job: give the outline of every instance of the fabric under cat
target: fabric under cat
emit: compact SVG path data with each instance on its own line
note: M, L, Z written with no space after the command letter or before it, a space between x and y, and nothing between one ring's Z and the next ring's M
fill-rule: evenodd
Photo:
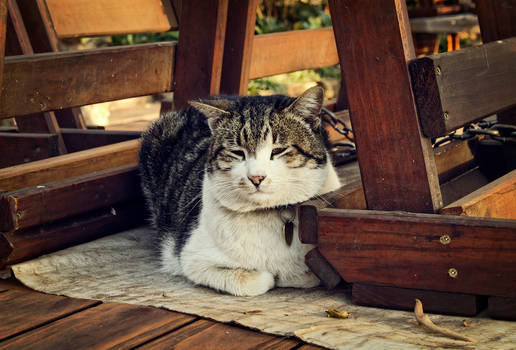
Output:
M216 97L192 103L186 111L166 113L153 123L143 136L140 158L143 191L152 217L152 223L158 234L163 273L182 275L195 283L239 296L255 296L266 292L273 287L291 287L310 288L318 285L320 280L308 270L303 257L313 246L300 243L297 231L297 215L295 215L293 240L290 246L286 243L283 230L284 224L291 212L295 214L296 204L339 188L340 184L327 149L327 141L321 125L320 112L323 101L323 89L313 86L296 99L285 96Z

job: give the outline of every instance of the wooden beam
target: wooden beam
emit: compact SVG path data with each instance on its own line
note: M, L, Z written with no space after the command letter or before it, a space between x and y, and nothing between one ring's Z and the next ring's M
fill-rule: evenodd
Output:
M437 55L420 58L411 62L409 66L411 74L414 93L423 132L428 137L440 137L462 126L506 109L516 104L516 68L514 64L516 57L516 37L483 45Z
M516 298L496 297L490 297L488 300L488 313L489 317L497 319L502 319L507 320L516 321Z
M58 38L65 38L122 34L128 34L152 32L163 32L177 28L177 21L168 0L122 0L112 0L108 2L101 0L76 0L72 1L62 0L45 0L54 28Z
M339 284L342 279L340 276L326 260L320 253L316 247L307 253L305 257L305 263L310 269L321 281L325 288L329 289L333 289Z
M452 215L499 218L510 219L516 219L516 170L514 170L498 179L441 209L441 214Z
M356 283L379 284L398 287L470 294L516 297L516 220L507 220L393 212L330 209L323 209L318 214L318 250L338 272L345 281Z
M59 155L57 139L57 134L25 134L4 132L0 132L0 148L2 151L2 156L0 159L0 168L3 168L15 165L43 159Z
M249 76L250 79L254 79L272 75L300 70L334 65L339 63L339 60L332 27L327 28L293 31L277 33L258 35L254 38L252 52L251 66Z
M30 43L35 53L49 52L58 51L58 39L52 26L52 22L45 3L45 0L16 0L28 33L28 37L30 38Z
M0 189L6 191L12 191L33 186L44 185L51 182L63 179L130 164L136 163L138 159L139 140L132 140L92 149L33 162L26 164L14 166L8 168L0 169Z
M181 27L181 35L179 39L176 59L177 65L175 72L176 91L174 97L174 108L179 109L186 108L190 100L219 94L224 48L224 39L226 28L228 0L215 0L211 1L199 0L191 0L182 2L180 19Z
M15 56L6 58L2 88L3 93L0 97L0 118L4 118L48 111L130 97L170 91L172 87L172 77L175 43L155 43L150 44L69 52L51 53L22 56Z
M405 2L404 0L372 0L356 2L351 0L329 1L341 66L342 75L346 82L351 120L353 125L359 161L367 204L369 209L402 210L421 212L434 212L443 206L430 140L422 137L417 113L414 103L407 65L407 61L414 58L414 53Z
M5 44L7 23L7 0L0 0L0 85L1 87L3 77L4 65Z
M138 165L134 164L61 180L38 186L22 189L4 194L0 199L0 217L2 221L0 225L0 231L15 231L20 229L52 222L63 218L97 209L125 201L134 200L141 198L140 185L140 180L138 172Z
M76 152L126 141L140 138L142 132L136 131L125 131L103 130L80 129L68 128L61 128L61 133L67 148L69 152Z
M475 167L476 163L474 157L469 141L454 140L447 144L434 148L434 157L437 171L439 175L439 181L441 184L446 182Z
M6 260L4 256L5 263L9 265L34 258L40 255L63 249L70 246L82 243L104 236L132 228L143 224L146 219L143 201L137 201L135 202L128 202L119 204L49 224L37 226L14 232L2 233L12 247L12 251Z
M256 12L259 0L229 0L228 9L228 16L226 29L220 93L230 95L247 95L251 60L253 56L253 44L256 19Z
M407 310L414 310L414 301L416 298L421 300L424 306L425 312L454 315L473 316L480 312L485 306L485 298L474 295L455 293L451 293L392 287L376 285L369 285L358 283L354 283L352 289L352 300L354 304L360 305Z

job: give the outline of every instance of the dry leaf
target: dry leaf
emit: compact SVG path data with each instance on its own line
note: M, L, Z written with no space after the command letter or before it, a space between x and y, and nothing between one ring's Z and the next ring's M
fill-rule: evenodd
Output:
M328 309L330 310L326 310L327 316L327 317L344 319L349 318L349 313L345 311L341 312L338 311L334 309Z
M435 325L425 313L424 315L422 304L420 300L416 298L416 302L414 310L415 317L419 324L435 332L452 338L471 342L476 343L476 340L462 335L458 333L442 327Z
M250 311L244 311L243 313L247 315L251 314L255 314L260 313L263 311L261 310L252 310Z
M463 326L465 327L469 327L470 325L468 321L464 320L463 321Z

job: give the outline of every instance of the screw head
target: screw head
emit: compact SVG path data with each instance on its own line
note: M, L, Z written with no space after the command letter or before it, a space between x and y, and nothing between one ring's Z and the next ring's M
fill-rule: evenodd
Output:
M442 118L443 116L443 118L445 121L449 119L449 115L448 112L444 112Z
M449 276L452 278L456 278L458 275L458 270L454 268L450 268L448 271Z
M435 71L436 75L441 75L441 69L438 65L436 68L435 66Z
M440 243L444 245L450 244L451 240L450 236L445 234L440 237Z

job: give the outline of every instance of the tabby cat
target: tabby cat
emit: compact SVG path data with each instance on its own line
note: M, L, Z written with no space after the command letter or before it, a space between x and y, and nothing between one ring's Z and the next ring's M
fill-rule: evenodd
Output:
M340 185L326 147L326 138L321 126L320 112L323 100L323 89L313 86L296 99L287 96L217 97L191 103L191 107L184 111L167 113L153 123L143 135L140 159L143 191L152 215L152 224L159 233L162 270L173 275L183 275L193 282L238 296L252 296L262 294L274 287L314 287L321 281L307 269L303 257L313 247L300 243L295 227L291 243L285 240L284 228L292 222L296 226L296 204L321 194L336 190Z

